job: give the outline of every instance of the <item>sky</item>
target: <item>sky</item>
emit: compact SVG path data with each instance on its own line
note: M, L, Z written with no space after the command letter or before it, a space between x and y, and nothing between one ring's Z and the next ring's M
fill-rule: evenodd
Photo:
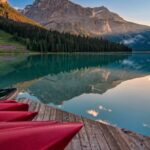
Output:
M142 24L149 25L150 27L150 0L71 0L74 2L83 5L81 6L90 7L95 7L104 6L108 8L112 11L119 14L120 16L129 21L130 21ZM32 4L34 0L8 0L13 7L19 8L23 8L28 4Z

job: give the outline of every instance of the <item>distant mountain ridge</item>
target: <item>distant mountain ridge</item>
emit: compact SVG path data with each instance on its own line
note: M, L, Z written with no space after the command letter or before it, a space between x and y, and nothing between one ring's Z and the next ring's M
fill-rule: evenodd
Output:
M87 7L87 8L83 7L68 0L34 0L36 1L32 4L34 5L29 5L24 9L22 13L28 17L38 22L47 28L47 29L56 30L60 32L68 32L74 34L82 34L92 36L96 36L108 34L128 33L129 32L137 32L145 30L150 29L150 27L133 23L129 22L125 20L117 14L112 12L105 7L104 6L100 7L91 8Z

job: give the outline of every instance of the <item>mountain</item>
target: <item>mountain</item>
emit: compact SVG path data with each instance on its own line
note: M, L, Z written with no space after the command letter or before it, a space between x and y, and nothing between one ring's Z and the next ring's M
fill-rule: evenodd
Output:
M66 0L36 0L33 4L28 6L23 10L23 14L32 19L38 22L44 26L48 29L57 30L61 32L69 32L75 34L98 35L108 34L115 33L123 33L139 31L144 30L149 28L150 27L140 25L126 21L118 15L110 11L105 7L87 8L85 8L70 1Z
M0 0L0 16L13 20L18 22L27 23L38 26L40 26L39 24L32 20L24 16L16 10L9 5L7 1L8 0Z
M83 7L68 0L35 0L35 2L31 5L26 6L22 13L26 16L38 22L42 25L48 29L52 30L56 30L60 32L69 32L69 33L78 35L78 34L90 36L112 36L110 37L118 35L117 36L119 40L117 41L127 44L129 43L124 40L129 40L130 37L131 39L134 33L134 37L144 32L150 31L150 27L133 23L125 20L117 14L112 12L105 7L104 6L100 7L91 8L87 7ZM141 45L145 45L145 42L150 48L150 44L147 44L150 38L149 36L147 40L147 37L144 44ZM123 38L122 34L127 36L123 39ZM134 47L136 46L134 45L128 44L130 45ZM114 37L113 41L116 38Z

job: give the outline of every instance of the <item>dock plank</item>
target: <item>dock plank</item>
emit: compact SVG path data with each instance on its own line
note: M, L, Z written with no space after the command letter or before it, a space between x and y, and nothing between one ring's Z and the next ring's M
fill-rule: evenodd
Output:
M40 107L40 103L36 103L36 106L34 110L32 111L38 112L39 115L40 111L39 113ZM38 116L38 115L32 120L35 121L36 121Z
M93 133L94 132L98 142L100 146L100 149L103 150L111 150L102 132L99 128L99 122L93 121L90 120L91 124L92 124L96 125L94 127Z
M46 107L45 106L47 105L41 104L40 104L39 108L39 112L37 116L36 121L43 121Z
M60 109L60 112L57 108L56 111L56 115L55 120L61 122L63 122L63 113Z
M129 140L135 145L136 149L145 150L150 150L150 149L147 143L146 142L146 138L145 140L144 136L141 136L137 134L130 132L130 134L128 136Z
M87 133L88 137L91 147L92 150L99 150L100 148L100 146L97 140L96 136L94 132L94 128L92 123L89 123L89 120L84 118L82 118L83 121L85 125L85 129Z
M77 116L75 116L76 120L76 122L80 122L84 124L84 126L79 133L80 141L81 141L81 145L83 150L92 150L88 137L86 130L85 125L81 117Z
M35 111L35 110L37 103L30 101L28 101L29 107L29 111Z
M107 127L107 125L103 124L99 124L99 127L105 138L107 143L108 143L109 146L111 150L121 150L121 149L114 138L113 137L111 133L109 131Z
M72 148L73 149L82 150L82 148L79 134L76 134L73 141L71 142ZM69 116L70 123L71 122L76 122L76 120L75 115L74 115L70 113Z
M71 113L66 112L38 102L34 102L26 99L24 100L20 100L20 102L24 103L28 103L30 107L29 108L30 111L37 111L38 115L34 120L40 121L45 120L43 121L53 120L61 122L81 122L85 125L83 127L78 134L77 134L66 148L65 150L150 150L150 137L143 136L132 132L130 131L126 131L122 129L109 125L99 122L98 122L88 119L82 117Z
M51 111L50 120L56 120L56 109L54 108L53 110L51 106Z
M117 143L121 149L127 150L131 150L129 144L124 140L120 134L120 132L118 132L118 129L114 127L110 126L108 127L107 127L110 133L111 133L113 137L117 142Z
M71 122L70 118L69 117L69 113L68 113L64 111L63 112L63 119L62 117L64 123L65 122ZM73 148L72 143L74 140L70 142L68 146L67 146L65 150L72 150Z

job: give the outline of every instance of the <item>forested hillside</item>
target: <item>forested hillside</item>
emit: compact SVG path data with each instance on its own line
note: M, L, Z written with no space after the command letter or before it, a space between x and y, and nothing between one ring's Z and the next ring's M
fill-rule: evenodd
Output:
M49 31L40 27L34 26L30 24L22 23L18 22L2 17L0 17L0 29L4 30L4 31L14 35L15 39L21 42L26 45L28 49L32 51L43 52L113 52L127 52L132 51L131 49L122 44L110 42L107 40L94 38L79 36L73 35L66 33L61 33L54 31Z

